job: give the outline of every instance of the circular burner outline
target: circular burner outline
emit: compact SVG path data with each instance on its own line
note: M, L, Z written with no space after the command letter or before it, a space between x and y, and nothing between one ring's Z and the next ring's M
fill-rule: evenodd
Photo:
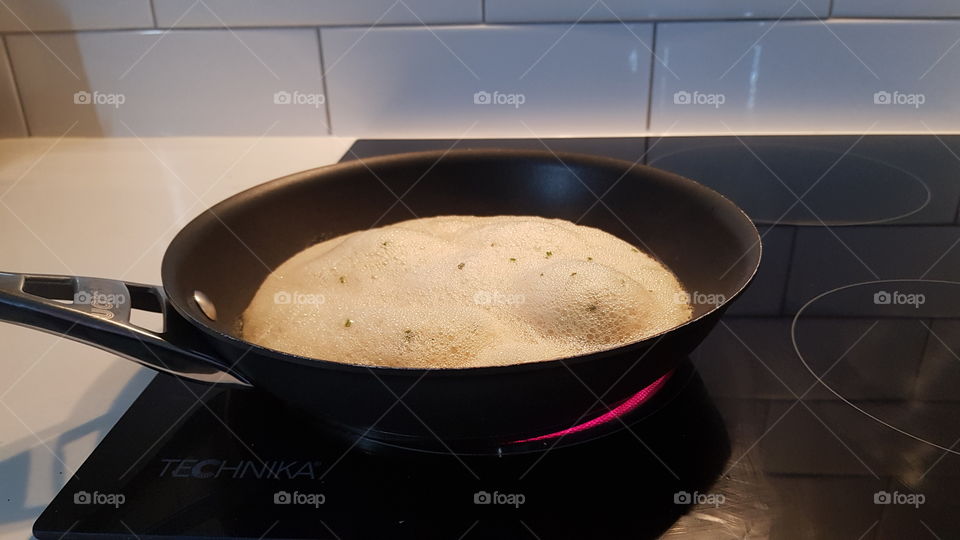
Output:
M438 455L451 455L464 457L487 456L507 456L542 453L548 452L555 448L570 448L586 444L628 431L632 431L633 427L660 412L672 404L695 378L698 372L688 358L689 368L678 367L671 370L669 379L650 399L623 417L582 432L563 435L556 438L525 442L505 443L499 446L499 452L491 450L458 450L425 448L388 441L368 439L356 445L364 449L374 450L381 447L415 454ZM650 404L659 398L664 400L655 408ZM671 394L665 395L668 390Z
M774 143L775 144L763 144L764 147L775 147L808 151L812 150L830 154L836 154L837 158L822 175L817 184L832 171L841 160L851 156L895 170L918 183L926 193L925 199L921 205L914 209L894 216L873 220L822 220L814 222L808 222L785 219L785 215L778 220L751 217L755 224L763 226L775 226L780 225L802 227L837 227L875 225L892 223L918 213L926 208L932 200L932 192L928 184L917 175L901 167L873 157L850 151L845 153L826 148ZM682 149L662 155L651 161L647 161L646 165L653 167L658 167L657 162L678 155L704 149L743 148L732 143L717 143ZM765 162L755 158L759 163L779 180L781 184L785 184L773 171L768 168ZM801 204L805 196L801 195L800 200L796 204ZM753 147L747 147L748 151L753 155ZM733 199L725 194L728 198Z
M922 438L898 427L882 419L853 403L824 381L812 368L807 362L799 349L796 336L797 322L807 308L812 304L822 298L839 291L859 286L883 283L902 283L906 282L919 283L934 283L960 286L960 282L941 280L913 279L887 279L885 280L875 280L855 283L832 289L821 293L805 303L798 311L791 323L791 340L794 350L801 362L821 385L849 406L878 423L892 430L917 441L955 455L960 455L960 451Z

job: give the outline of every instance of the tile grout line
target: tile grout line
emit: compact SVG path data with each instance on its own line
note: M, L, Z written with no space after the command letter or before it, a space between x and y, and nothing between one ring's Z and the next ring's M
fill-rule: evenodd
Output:
M910 399L915 399L920 385L920 375L926 363L929 359L933 345L931 340L933 324L937 319L928 317L927 322L931 330L924 333L924 342L921 350L920 359L914 371L912 384L908 395ZM924 319L920 319L922 324Z
M957 207L954 213L953 224L960 224L960 198L958 198L957 205Z
M2 60L6 62L10 72L13 85L14 91L22 118L23 124L27 137L31 137L33 134L27 118L27 114L22 92L14 68L7 35L1 35L0 40L2 43L5 54Z
M625 19L621 22L616 20L583 21L583 24L615 26L625 24L652 24L657 25L665 23L699 24L706 23L755 23L776 22L775 18L741 18L668 19ZM36 35L74 33L82 33L86 34L120 32L134 32L146 30L165 29L170 27L157 26L124 26L113 28L60 28L44 30L33 30ZM870 23L899 22L906 23L960 21L960 16L948 16L938 17L929 16L925 17L875 17L864 20ZM284 30L318 28L316 23L304 23L302 24L256 24L230 26L235 30L256 30L273 29ZM536 26L568 26L575 21L569 21L520 22L502 21L495 24L511 27ZM323 27L342 29L364 29L372 27L372 23L324 24ZM424 28L424 25L407 23L378 23L375 28L389 28L408 29ZM479 23L452 22L454 23L427 23L427 27L434 28L483 26ZM190 26L178 25L176 30L215 30L224 29L223 25L209 25ZM823 20L812 16L807 17L783 19L783 22L805 22ZM14 31L4 31L3 35L30 35L28 31ZM842 20L852 19L843 16Z
M654 77L655 67L657 60L656 52L657 46L657 34L659 23L654 22L651 36L650 57L650 67L648 71L648 92L646 108L646 113L645 132L649 133L651 124L652 105L654 86Z
M322 38L322 31L320 27L316 27L317 48L319 59L322 90L324 98L324 103L326 119L326 128L327 134L332 136L333 132L331 119L330 102L327 81L327 75L325 71L325 65L323 53Z
M149 6L153 23L153 28L158 28L158 21L157 17L156 12L155 0L149 0Z
M800 227L795 226L791 226L792 231L788 256L788 261L785 279L778 312L781 317L790 315L786 313L788 301L788 295L790 288L797 245ZM775 229L776 225L771 227Z

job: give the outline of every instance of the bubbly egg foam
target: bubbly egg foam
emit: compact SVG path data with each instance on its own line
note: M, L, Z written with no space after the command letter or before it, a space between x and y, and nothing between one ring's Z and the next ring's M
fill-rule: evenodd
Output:
M242 316L242 333L245 340L286 353L349 364L420 368L453 368L505 365L562 358L613 348L666 331L689 320L692 312L682 285L670 271L647 254L606 232L566 221L529 216L442 216L405 221L384 227L351 233L319 243L290 258L267 277Z

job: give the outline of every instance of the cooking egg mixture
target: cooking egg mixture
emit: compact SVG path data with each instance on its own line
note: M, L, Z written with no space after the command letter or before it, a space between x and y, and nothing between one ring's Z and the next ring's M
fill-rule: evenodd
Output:
M648 254L604 231L563 220L528 216L443 216L410 220L375 229L354 232L316 244L289 259L268 276L241 317L244 340L287 353L343 363L396 367L445 368L504 365L568 357L617 347L668 330L690 319L692 310L678 278Z

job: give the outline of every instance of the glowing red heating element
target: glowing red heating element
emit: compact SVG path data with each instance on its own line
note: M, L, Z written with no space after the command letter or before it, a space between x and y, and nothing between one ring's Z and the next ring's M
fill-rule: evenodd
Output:
M666 383L673 374L673 370L667 373L616 407L601 415L588 421L563 430L535 437L514 441L514 443L521 443L556 438L584 431L612 421L631 412L652 398Z

